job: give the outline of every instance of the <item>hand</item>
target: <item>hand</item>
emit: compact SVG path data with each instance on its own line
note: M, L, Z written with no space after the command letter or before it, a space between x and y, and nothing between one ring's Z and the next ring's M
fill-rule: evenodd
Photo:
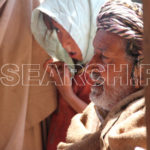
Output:
M55 86L56 84L57 88L63 97L65 96L69 96L68 95L70 91L71 95L73 91L72 88L71 74L66 64L65 63L60 61L56 62L52 62L52 60L50 60L46 62L44 66L45 67L47 67L48 64L47 72L52 73L53 75L52 80L55 81Z
M66 102L77 112L81 113L85 108L88 105L84 102L74 94L72 87L71 73L70 72L67 66L64 62L58 61L60 62L51 62L51 60L45 63L44 67L45 67L46 69L48 64L48 69L47 69L50 74L52 73L53 75L52 80L56 82L55 83L57 87L57 88Z

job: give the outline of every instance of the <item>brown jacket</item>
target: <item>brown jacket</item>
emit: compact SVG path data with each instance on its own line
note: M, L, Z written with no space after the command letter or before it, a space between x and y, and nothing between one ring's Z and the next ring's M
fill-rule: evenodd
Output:
M33 132L33 127L40 123L40 121L44 119L48 116L55 110L56 106L56 95L55 88L51 83L47 86L39 86L38 83L42 78L44 73L43 64L45 60L49 58L43 49L37 44L32 35L30 28L30 23L32 10L39 4L38 0L0 0L0 65L1 69L0 74L0 133L0 150L21 150L23 145L23 144L27 146L28 143L24 144L24 137L30 128ZM45 84L49 79L47 75L44 79ZM29 86L30 82L36 86ZM27 79L31 76L32 82ZM26 147L24 149L28 150L31 148ZM35 66L31 66L30 64L35 64ZM32 69L32 72L31 72L27 69ZM25 141L30 142L29 139ZM34 142L31 143L33 146Z
M95 110L94 104L91 103L85 110L83 114L79 114L74 117L68 130L67 137L67 143L60 143L58 146L58 150L133 150L136 148L134 147L139 147L146 148L146 138L145 115L145 100L146 99L142 98L143 94L143 90L141 90L131 95L124 99L118 104L116 105L112 111L107 114L107 112L105 113L101 111L100 110L96 111L101 121L98 122L98 121L95 115L90 115L95 112L92 110ZM88 123L92 125L89 127ZM99 124L100 128L97 128Z

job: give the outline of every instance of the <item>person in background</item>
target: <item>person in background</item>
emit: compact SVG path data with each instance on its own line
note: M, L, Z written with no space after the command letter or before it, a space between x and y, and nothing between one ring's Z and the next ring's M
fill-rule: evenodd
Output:
M53 79L57 84L59 77L58 72L51 68L47 68L47 64L54 64L58 67L66 69L64 70L59 69L59 72L67 72L67 75L61 77L69 77L68 84L72 84L70 72L74 75L76 73L75 80L81 85L79 86L74 81L73 85L73 89L71 89L66 93L62 92L68 87L64 86L57 86L59 93L58 99L59 99L57 111L53 115L50 122L48 139L47 148L49 150L55 150L57 145L59 141L65 141L66 132L69 125L71 119L74 114L78 112L82 112L90 101L89 100L90 85L84 85L83 80L85 81L85 75L90 81L89 74L84 74L81 65L85 65L89 61L93 55L93 51L92 40L96 31L96 16L99 10L99 8L104 2L104 0L98 1L100 0L91 1L93 0L88 1L84 0L82 2L79 0L74 0L70 1L66 0L61 1L57 0L46 0L37 8L33 11L31 23L31 27L34 37L52 58L46 62L44 66L48 72L52 71L54 75ZM77 73L71 71L76 69L76 65L80 66ZM69 66L65 68L64 67L65 64ZM54 62L55 59L58 62Z

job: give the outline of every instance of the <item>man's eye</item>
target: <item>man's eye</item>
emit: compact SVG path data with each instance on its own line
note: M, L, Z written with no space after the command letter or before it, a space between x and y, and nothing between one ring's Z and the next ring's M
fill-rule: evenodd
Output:
M101 54L102 59L109 59L109 57L102 55Z
M101 54L101 59L104 64L108 64L110 61L109 57L102 55Z

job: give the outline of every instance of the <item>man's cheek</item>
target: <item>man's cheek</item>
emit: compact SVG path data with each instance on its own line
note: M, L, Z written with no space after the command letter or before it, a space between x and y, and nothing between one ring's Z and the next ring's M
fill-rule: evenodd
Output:
M120 68L118 69L117 65L113 64L108 64L107 67L107 83L108 85L112 85L114 86L119 83L121 87L122 86L128 85L128 79L129 81L128 77L129 73L128 72L128 64L120 64Z

